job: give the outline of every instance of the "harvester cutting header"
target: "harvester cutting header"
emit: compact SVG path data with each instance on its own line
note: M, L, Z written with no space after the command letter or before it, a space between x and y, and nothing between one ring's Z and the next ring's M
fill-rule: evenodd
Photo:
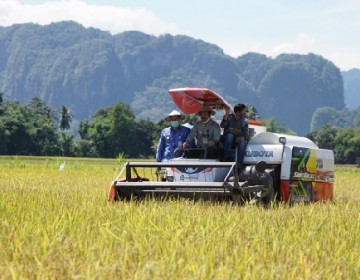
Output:
M293 202L307 202L329 200L333 200L334 164L334 158L333 151L319 148L315 143L304 137L266 132L266 128L261 121L254 120L248 120L248 135L246 149L239 166L237 148L230 151L234 155L232 159L224 158L223 141L224 134L219 142L221 152L210 156L208 150L195 140L193 144L185 143L181 156L167 161L157 162L127 162L119 175L110 187L109 200L114 201L141 198L147 196L155 196L166 197L170 196L185 197L193 199L228 200L240 203L247 201L265 204L275 201ZM217 93L207 88L180 88L168 90L172 99L181 111L187 114L195 114L206 108L216 111L220 110L233 111L233 107Z

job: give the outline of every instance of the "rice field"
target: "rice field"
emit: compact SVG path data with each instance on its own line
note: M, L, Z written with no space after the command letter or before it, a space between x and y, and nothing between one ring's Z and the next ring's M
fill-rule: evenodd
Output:
M0 279L360 279L360 168L353 166L337 166L335 174L335 202L305 205L299 204L292 207L282 204L266 209L262 207L247 205L239 207L225 203L195 202L183 200L128 202L109 203L106 198L111 181L119 174L119 163L115 160L96 159L29 157L0 157ZM65 159L66 163L63 172L58 169Z

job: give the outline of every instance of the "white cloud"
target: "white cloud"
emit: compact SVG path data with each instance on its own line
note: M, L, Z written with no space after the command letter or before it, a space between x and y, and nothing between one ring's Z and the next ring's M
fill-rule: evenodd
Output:
M174 24L163 21L152 12L143 8L138 8L134 9L101 5L94 5L88 4L80 0L62 0L47 2L37 5L23 5L17 0L0 0L0 26L9 26L15 23L25 23L30 22L37 23L42 25L65 20L73 20L87 27L95 27L104 30L109 31L114 34L129 30L138 30L150 34L158 35L166 33L177 34L177 28Z
M234 44L236 42L223 42L224 51L230 55L236 57L248 52L257 52L271 57L275 57L280 54L285 53L290 53L307 54L312 52L316 53L315 46L316 40L310 36L309 36L301 32L293 41L285 42L279 44L274 46L272 43L264 41L263 43L253 42L247 42L241 41Z
M295 41L280 44L272 48L271 52L270 52L272 56L276 56L282 53L291 53L306 54L311 52L315 52L314 48L315 46L315 39L303 33L302 33L297 36L297 37Z

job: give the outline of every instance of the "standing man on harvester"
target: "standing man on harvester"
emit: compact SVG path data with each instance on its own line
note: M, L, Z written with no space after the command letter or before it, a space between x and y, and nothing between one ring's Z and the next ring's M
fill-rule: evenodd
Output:
M249 136L248 121L246 114L248 112L246 105L242 104L238 104L234 106L234 114L229 114L229 109L225 107L225 113L223 118L219 126L224 129L224 161L233 161L232 151L233 147L237 149L236 157L237 167L240 169L242 169L243 162L245 154L247 144L249 140Z

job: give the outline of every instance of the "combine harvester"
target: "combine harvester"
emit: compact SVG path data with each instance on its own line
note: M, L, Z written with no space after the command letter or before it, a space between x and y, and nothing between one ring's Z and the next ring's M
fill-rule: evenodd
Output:
M111 201L137 199L149 196L164 197L181 197L219 201L227 200L242 204L246 201L267 204L273 201L282 201L290 203L333 200L334 162L333 150L320 149L310 139L303 137L267 132L261 121L249 120L250 139L248 143L242 171L238 171L235 162L222 162L218 159L206 159L206 150L192 149L187 149L182 157L166 162L127 162L119 175L111 185L108 198ZM222 110L226 107L233 109L218 93L205 88L180 88L168 90L175 103L185 114L193 114L199 111L204 105L217 110Z

